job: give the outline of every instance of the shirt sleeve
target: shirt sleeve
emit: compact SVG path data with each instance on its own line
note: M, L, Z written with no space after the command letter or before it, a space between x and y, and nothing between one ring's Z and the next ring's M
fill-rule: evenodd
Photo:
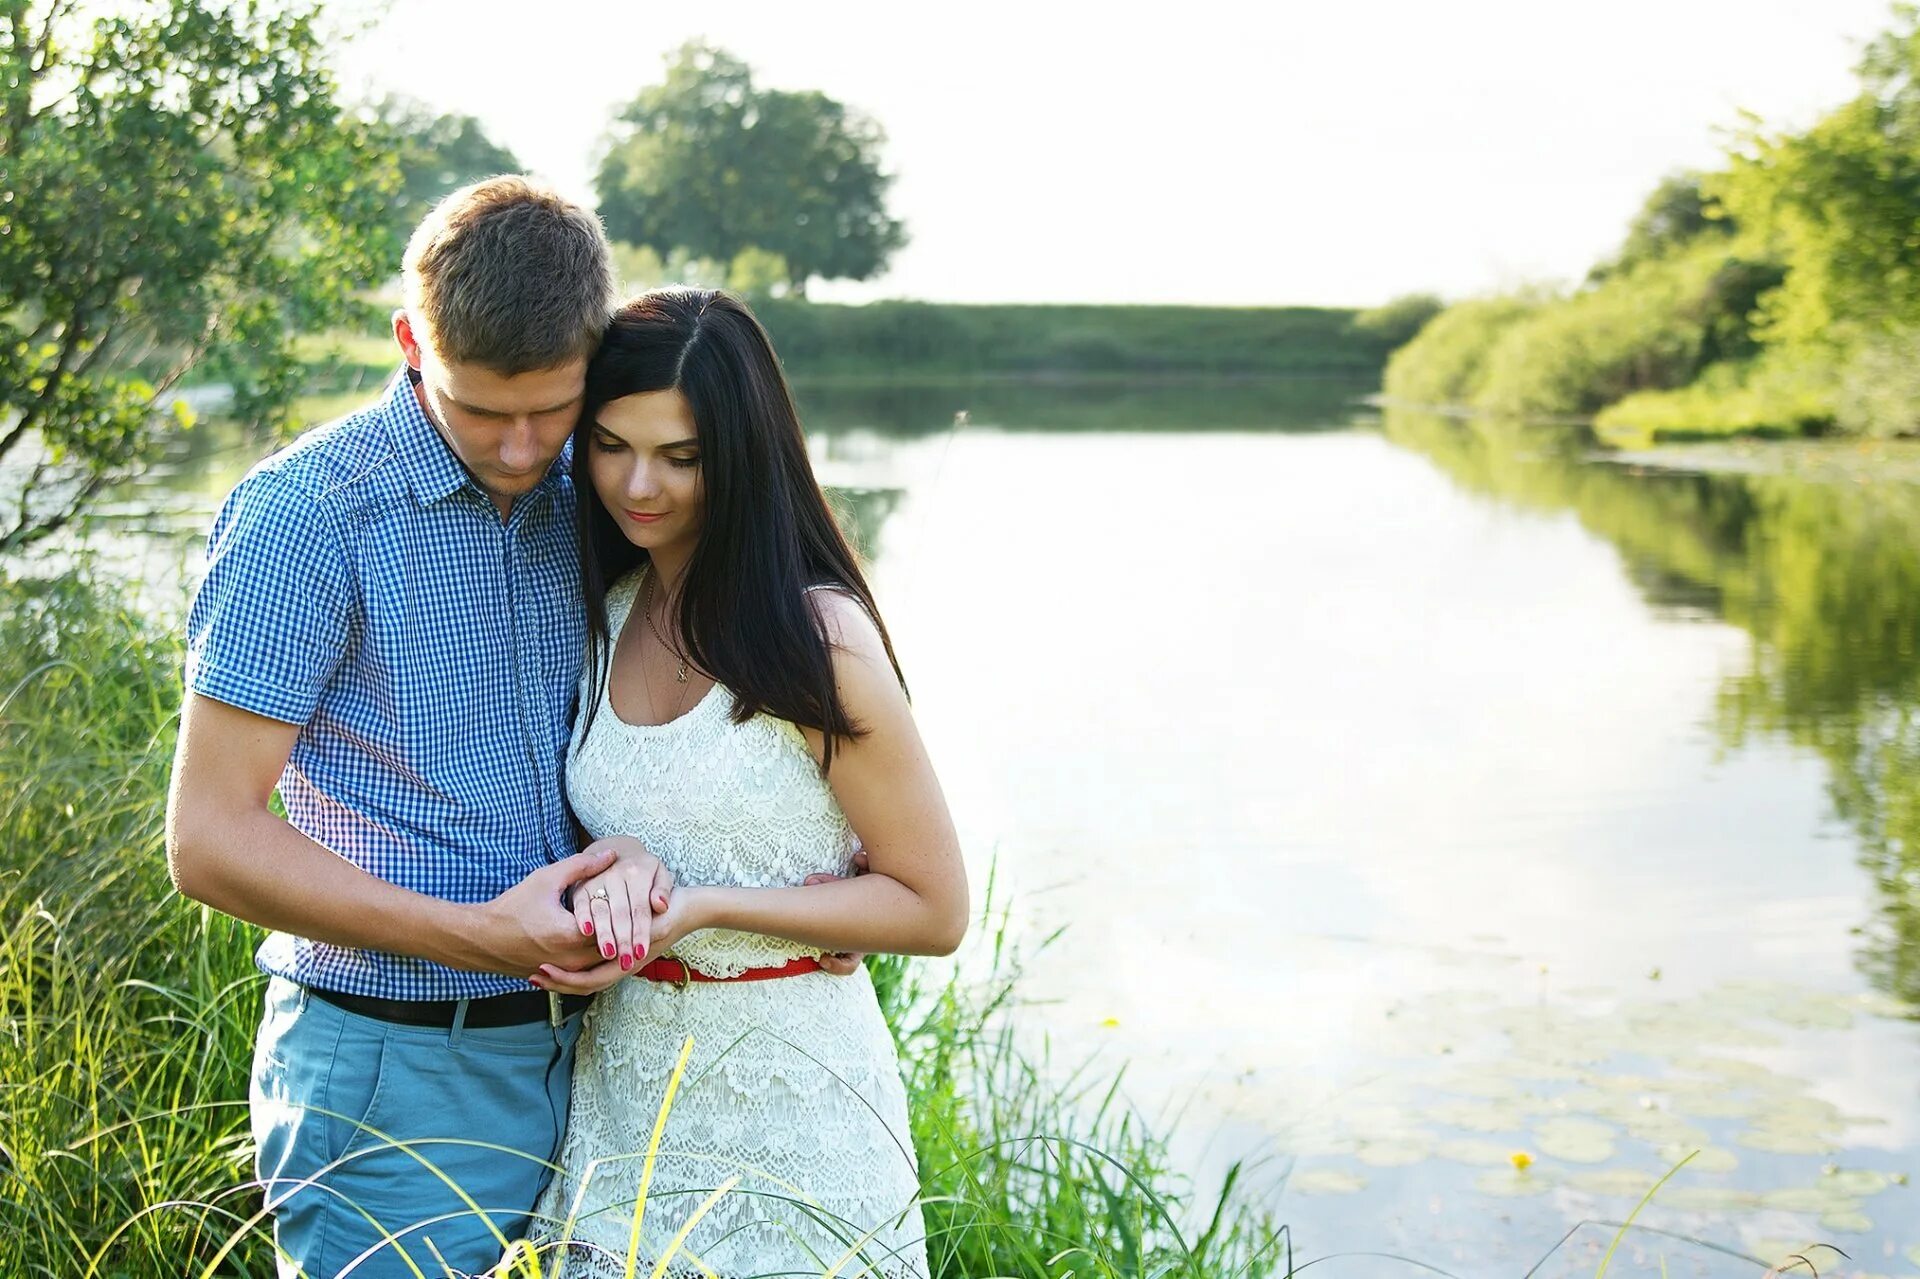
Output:
M260 715L293 724L306 724L348 644L353 594L342 545L315 502L274 471L259 471L246 477L224 503L210 534L205 575L188 614L185 684L191 691Z

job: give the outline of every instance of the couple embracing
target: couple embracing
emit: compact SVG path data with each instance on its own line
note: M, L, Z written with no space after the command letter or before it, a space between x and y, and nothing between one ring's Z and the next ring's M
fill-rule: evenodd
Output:
M689 1235L670 1273L879 1275L926 1274L918 1179L895 1052L858 952L950 953L965 931L968 892L956 838L873 596L817 485L789 391L765 332L741 302L713 291L655 290L616 308L609 247L594 215L521 178L494 178L448 196L411 237L393 330L404 361L379 404L309 434L249 472L219 512L189 623L185 703L168 810L169 863L182 893L271 930L257 957L269 980L251 1077L252 1134L283 1276L478 1274L524 1237L573 1276L625 1275L645 1152L685 1040L694 1041L653 1170L637 1261L649 1273L680 1225L729 1177L741 1178Z

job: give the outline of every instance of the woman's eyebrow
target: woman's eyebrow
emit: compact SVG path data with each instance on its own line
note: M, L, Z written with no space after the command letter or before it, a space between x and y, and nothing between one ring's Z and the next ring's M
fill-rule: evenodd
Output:
M658 451L696 446L698 442L697 436L656 446Z

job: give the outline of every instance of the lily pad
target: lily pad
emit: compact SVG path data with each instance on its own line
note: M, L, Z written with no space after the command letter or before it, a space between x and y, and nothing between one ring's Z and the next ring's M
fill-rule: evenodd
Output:
M1869 1217L1857 1211L1845 1211L1823 1214L1820 1218L1820 1224L1823 1229L1846 1233L1869 1233L1873 1228L1873 1222Z
M1704 1147L1710 1140L1710 1133L1669 1112L1653 1110L1626 1119L1623 1125L1630 1136L1657 1146ZM1691 1166L1700 1166L1697 1160Z
M1492 1133L1515 1131L1525 1127L1525 1116L1514 1106L1495 1103L1481 1103L1462 1101L1440 1102L1426 1109L1425 1116L1434 1121L1473 1131Z
M1709 1212L1744 1212L1759 1208L1761 1203L1759 1193L1726 1187L1675 1185L1670 1183L1656 1196L1656 1202L1666 1207L1686 1211Z
M1770 1129L1755 1129L1736 1135L1734 1141L1751 1149L1780 1154L1796 1154L1817 1155L1834 1153L1838 1148L1833 1142L1813 1132L1800 1133Z
M1592 1164L1604 1163L1614 1155L1614 1130L1606 1125L1578 1118L1563 1118L1546 1121L1535 1128L1535 1140L1542 1153L1570 1162Z
M1821 1184L1843 1195L1863 1197L1877 1194L1889 1188L1892 1183L1887 1175L1876 1170L1854 1169L1837 1171L1824 1177Z
M1684 1056L1675 1058L1671 1063L1675 1069L1697 1074L1708 1074L1739 1085L1764 1086L1775 1082L1782 1077L1769 1067L1742 1059L1706 1056Z
M1410 1138L1403 1140L1383 1139L1366 1141L1361 1144L1355 1156L1360 1162L1377 1167L1400 1167L1420 1163L1430 1157L1432 1149L1428 1142Z
M1686 1164L1686 1172L1727 1173L1735 1171L1739 1166L1739 1158L1734 1153L1723 1148L1682 1142L1660 1146L1658 1153L1671 1166L1692 1155Z
M1787 1212L1806 1213L1824 1213L1853 1210L1859 1205L1845 1195L1837 1195L1816 1187L1788 1187L1763 1192L1760 1199L1765 1207Z
M1566 1179L1566 1185L1596 1195L1638 1199L1659 1180L1661 1173L1621 1169L1607 1169L1571 1174Z
M1338 1169L1314 1169L1293 1175L1288 1182L1288 1188L1299 1193L1311 1195L1326 1194L1348 1194L1360 1192L1368 1186L1366 1178L1354 1172Z

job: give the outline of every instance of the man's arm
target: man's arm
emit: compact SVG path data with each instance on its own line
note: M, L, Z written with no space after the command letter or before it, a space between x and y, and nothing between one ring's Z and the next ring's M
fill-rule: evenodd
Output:
M190 692L185 700L167 810L166 843L172 880L181 893L248 922L332 944L418 956L454 968L524 976L546 961L584 969L599 959L590 939L583 937L560 898L566 887L611 865L612 854L578 854L536 872L491 902L472 905L451 903L380 880L311 840L269 811L269 799L292 750L300 728Z

